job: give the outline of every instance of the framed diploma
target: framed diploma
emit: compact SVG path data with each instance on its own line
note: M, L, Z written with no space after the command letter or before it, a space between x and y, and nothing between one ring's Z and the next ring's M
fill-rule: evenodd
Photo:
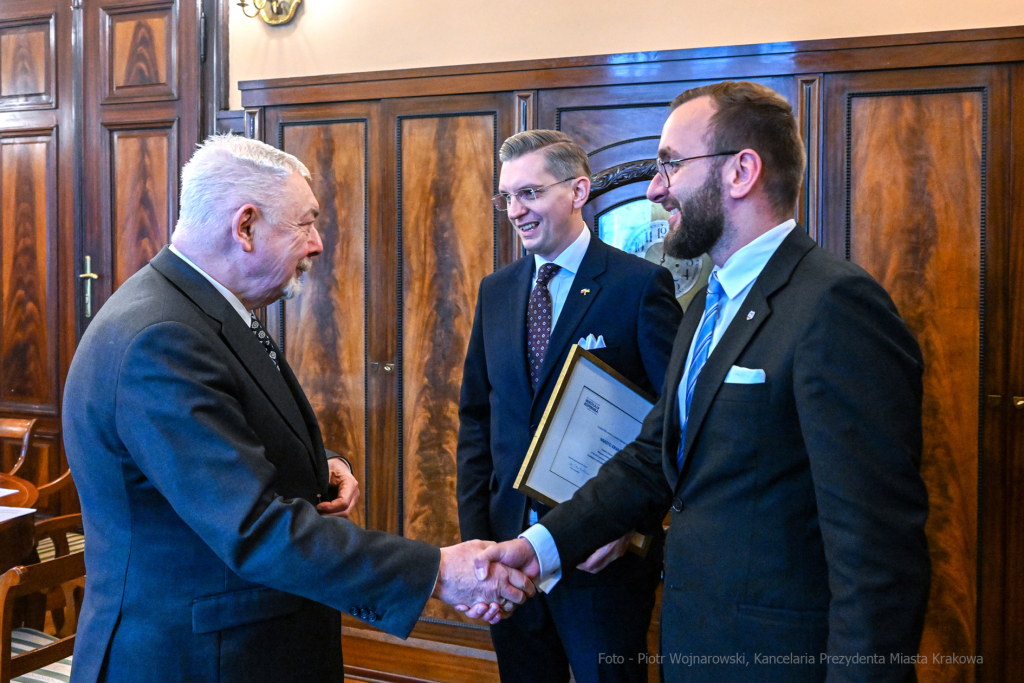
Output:
M571 498L573 494L598 472L601 466L639 435L643 421L656 401L594 355L577 344L572 347L515 482L515 488L530 497L552 507ZM632 549L645 553L649 538L635 534Z

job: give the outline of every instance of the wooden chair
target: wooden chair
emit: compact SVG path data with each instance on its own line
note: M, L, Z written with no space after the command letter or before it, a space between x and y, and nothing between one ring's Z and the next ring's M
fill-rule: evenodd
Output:
M13 440L20 440L22 445L19 456L11 470L7 474L16 475L24 463L31 447L34 436L37 419L0 418L0 439Z
M0 418L0 439L15 440L21 440L20 453L13 467L7 474L17 475L24 464L32 447L36 426L37 419ZM72 482L69 468L52 481L41 481L35 484L38 493L37 510L37 518L51 516L55 513L53 507L49 502L49 498ZM37 471L36 479L43 479Z
M54 680L69 680L81 592L76 590L83 586L85 574L84 553L74 553L47 562L13 568L0 577L0 683L32 679L20 677L35 671ZM13 605L17 598L39 592L46 592L59 586L64 594L65 603L64 628L55 636L24 628L14 628Z
M36 543L35 551L39 562L46 562L78 552L83 552L85 544L81 514L73 514L37 521L34 526L34 532ZM53 589L45 594L41 593L25 596L19 606L24 614L22 618L25 626L39 630L43 630L46 615L50 614L54 626L58 631L64 626L65 598L63 590Z

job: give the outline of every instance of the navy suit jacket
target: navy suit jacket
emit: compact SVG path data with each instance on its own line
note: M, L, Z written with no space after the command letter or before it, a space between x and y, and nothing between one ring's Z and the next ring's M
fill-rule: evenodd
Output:
M698 377L686 435L682 475L676 465L680 434L677 391L699 316L686 316L679 330L661 399L646 419L640 437L609 461L571 500L552 511L543 522L555 539L563 566L572 566L621 533L673 510L666 545L661 639L666 681L913 681L914 668L891 656L917 654L930 582L926 540L927 494L918 470L921 456L922 358L917 344L884 289L860 268L826 253L798 228L791 233L771 258ZM766 371L764 384L723 383L733 365ZM672 655L743 655L745 662L672 664ZM756 656L812 656L811 663L767 664ZM694 299L693 310L702 310L706 292Z
M461 538L503 541L517 536L523 529L527 498L512 487L572 344L589 334L604 336L606 347L593 353L653 396L660 393L673 339L683 313L675 299L672 275L664 268L604 244L595 236L588 247L551 335L536 393L531 389L526 352L526 309L532 286L534 256L525 257L482 279L464 370L460 404L457 492Z
M166 248L112 295L83 335L66 380L63 417L66 452L80 496L87 543L86 558L88 580L74 654L73 681L173 682L226 681L342 681L339 608L403 638L411 630L432 590L439 564L439 550L422 543L360 528L342 518L320 516L314 506L327 493L328 477L324 447L314 414L283 356L280 372L238 313L203 277Z

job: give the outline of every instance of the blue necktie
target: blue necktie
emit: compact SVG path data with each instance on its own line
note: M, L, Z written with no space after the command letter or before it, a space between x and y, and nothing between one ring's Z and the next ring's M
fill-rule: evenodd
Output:
M710 354L715 325L718 318L721 306L721 300L724 293L717 276L717 271L711 274L708 286L708 292L703 316L692 358L687 380L683 415L681 421L681 429L679 449L677 455L677 467L681 472L683 461L683 452L690 409L697 379Z

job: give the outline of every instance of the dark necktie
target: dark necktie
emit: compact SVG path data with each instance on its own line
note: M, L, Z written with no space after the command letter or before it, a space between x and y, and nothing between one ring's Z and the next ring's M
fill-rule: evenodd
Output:
M537 281L529 300L527 316L527 350L532 388L536 391L540 376L540 371L548 346L552 325L552 298L548 285L552 278L557 274L561 267L552 263L543 264L538 273Z
M260 323L257 317L251 312L250 325L251 329L268 353L270 358L278 370L280 370L277 357L277 352L273 346L270 337Z
M698 376L708 358L713 337L715 324L718 318L724 291L718 279L717 272L713 272L709 281L708 290L703 317L692 357L690 369L687 378L683 415L681 421L681 432L679 449L677 455L677 465L681 472L683 461L683 450L685 442L689 413Z

